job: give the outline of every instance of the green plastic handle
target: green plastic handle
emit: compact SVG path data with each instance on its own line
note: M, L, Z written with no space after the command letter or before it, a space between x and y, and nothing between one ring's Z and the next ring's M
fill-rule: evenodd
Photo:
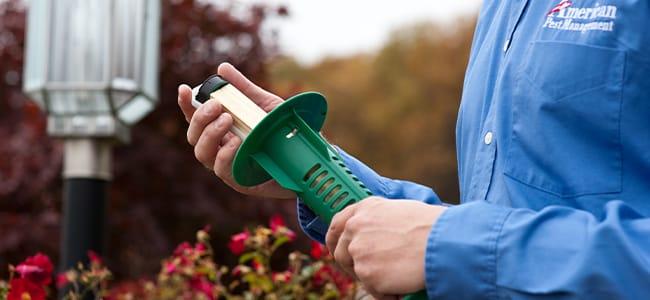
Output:
M335 149L318 134L324 122L327 109L325 98L317 93L304 93L289 99L269 113L249 134L242 144L235 157L233 164L233 177L240 185L249 186L259 184L273 178L283 187L294 191L309 208L326 223L330 223L334 215L350 205L373 195L363 184L346 166ZM404 299L414 300L427 299L425 290L417 293L405 296Z

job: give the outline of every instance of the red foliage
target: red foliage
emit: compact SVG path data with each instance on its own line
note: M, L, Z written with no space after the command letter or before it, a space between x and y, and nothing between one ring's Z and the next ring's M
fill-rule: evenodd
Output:
M185 138L186 124L176 105L176 90L180 83L196 84L215 71L219 63L229 61L254 80L264 85L266 72L264 62L275 50L273 41L263 36L260 26L270 17L287 14L287 10L261 6L251 6L246 13L232 13L233 6L223 5L217 7L211 1L180 0L163 2L163 19L161 41L159 105L153 113L132 129L132 144L114 150L114 179L110 189L107 264L121 267L115 270L117 277L138 277L155 272L159 266L159 259L172 249L175 243L193 232L196 227L209 222L221 229L213 239L214 244L224 244L229 238L225 233L243 227L243 220L261 220L274 212L293 213L293 204L276 201L249 201L220 182L196 162ZM0 238L0 266L17 260L26 253L42 251L58 258L58 244L62 187L60 178L62 155L60 142L47 137L44 114L21 92L25 25L24 7L19 0L0 1L0 121ZM215 248L215 255L224 257L228 249ZM0 277L7 271L0 269Z
M58 143L48 138L45 131L46 123L42 113L35 104L27 100L21 92L25 25L24 6L17 0L0 1L0 226L0 265L6 265L11 261L16 261L24 257L24 253L33 253L39 250L50 253L59 249L56 240L51 236L58 236L59 216L59 205L57 201L60 197L61 189L58 178L60 171L62 150ZM0 269L0 275L5 274L6 269Z

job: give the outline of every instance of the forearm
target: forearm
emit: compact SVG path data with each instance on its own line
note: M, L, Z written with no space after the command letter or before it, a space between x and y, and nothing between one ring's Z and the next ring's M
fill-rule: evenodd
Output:
M605 215L599 219L587 212L566 207L552 206L538 212L526 209L518 209L498 206L481 201L477 201L447 209L434 226L428 240L426 259L426 279L429 297L445 299L485 298L540 299L575 298L598 299L638 299L650 293L650 240L650 219L639 214L620 201L613 201L607 204Z

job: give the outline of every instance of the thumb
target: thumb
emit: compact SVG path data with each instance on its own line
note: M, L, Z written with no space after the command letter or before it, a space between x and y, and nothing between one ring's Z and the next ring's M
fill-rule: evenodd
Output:
M249 98L255 102L256 104L264 109L268 106L270 102L275 102L282 101L280 98L270 93L256 85L247 78L230 63L225 62L219 65L217 73L219 75L232 84L236 88Z

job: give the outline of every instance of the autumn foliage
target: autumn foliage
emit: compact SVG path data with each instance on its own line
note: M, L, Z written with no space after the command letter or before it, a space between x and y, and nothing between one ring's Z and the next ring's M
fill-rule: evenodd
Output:
M154 273L158 266L158 259L171 250L176 242L191 234L192 230L207 221L217 228L215 240L225 242L229 232L234 232L248 221L259 220L277 212L286 214L292 211L292 204L275 201L254 201L238 194L223 184L194 159L192 150L186 141L185 132L187 125L176 105L176 88L181 83L196 84L215 72L219 63L229 61L257 82L264 84L266 77L265 61L276 50L272 39L263 37L261 27L267 19L287 15L287 9L282 7L254 6L238 7L224 3L218 7L206 1L183 0L179 1L163 1L163 20L161 43L159 108L132 129L133 143L127 146L117 145L114 154L114 178L110 191L110 207L108 213L108 255L106 263L121 266L114 272L120 276L137 277ZM24 253L44 252L58 258L58 240L61 221L61 142L46 136L44 115L21 91L25 25L25 6L18 0L0 1L0 266L24 257ZM226 247L215 250L217 256L225 256ZM0 267L0 275L7 274Z
M458 203L459 197L455 144L455 133L456 119L461 96L462 84L469 54L474 26L473 18L456 20L452 26L425 22L411 25L394 31L387 42L375 52L328 59L311 66L300 65L290 57L275 60L270 69L270 78L276 91L286 96L300 90L314 90L323 93L328 100L329 110L324 130L329 140L368 164L382 175L393 178L406 179L432 187L443 200L450 203Z
M244 6L235 2L177 0L164 1L160 67L160 104L155 111L132 129L131 145L116 145L109 204L107 253L100 265L112 269L111 276L117 279L149 278L158 272L183 270L173 257L161 270L160 260L197 229L209 222L213 229L209 244L184 244L180 253L196 255L210 249L210 259L217 258L220 264L232 265L238 262L229 252L246 255L257 229L239 230L277 213L291 221L286 224L270 224L270 235L276 234L276 228L296 229L295 202L242 196L226 186L194 159L192 150L186 141L186 123L176 105L176 90L179 83L197 84L215 71L219 63L229 61L254 81L284 97L306 90L320 91L327 97L330 108L324 131L330 140L387 176L412 180L432 186L445 201L454 203L458 198L454 134L455 123L473 27L472 20L460 20L455 26L424 23L398 29L383 47L374 52L328 59L310 66L301 65L289 57L279 56L273 38L263 27L269 19L288 16L287 8L258 5ZM25 7L19 0L0 0L0 277L8 278L7 265L22 260L27 254L42 252L57 261L61 219L61 143L46 136L44 115L21 91L25 25ZM297 234L294 244L310 252L314 260L326 257L324 249L309 244L304 235ZM317 278L335 278L335 268L325 264L321 273L313 275L313 283L322 282ZM295 280L285 269L269 273L272 282ZM268 264L285 263L290 250L280 247ZM38 293L32 282L17 275L17 287ZM205 286L203 281L185 277L185 283L200 290ZM136 282L125 282L117 287L142 286ZM247 265L251 274L257 274L252 259Z

